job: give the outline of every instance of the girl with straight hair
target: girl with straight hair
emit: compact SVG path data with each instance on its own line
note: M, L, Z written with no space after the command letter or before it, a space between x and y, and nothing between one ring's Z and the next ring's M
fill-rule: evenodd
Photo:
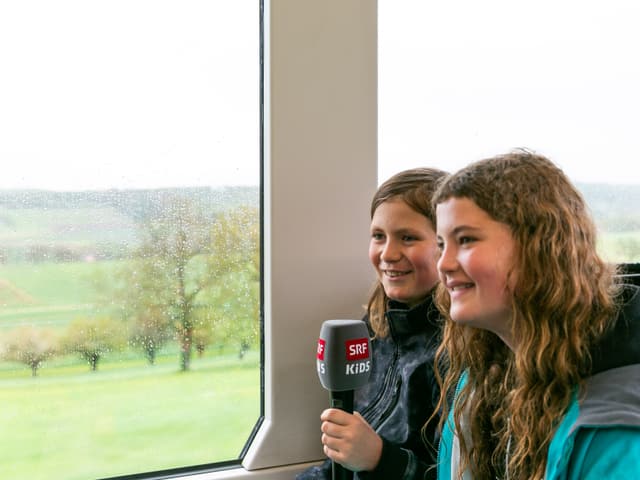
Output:
M355 415L336 409L328 409L321 413L321 440L328 460L301 473L297 480L331 480L331 459L356 473L354 478L387 480L394 479L419 480L435 478L435 436L437 416L426 427L423 438L421 431L423 424L432 414L440 392L433 371L434 356L440 337L440 315L433 302L432 293L438 281L436 266L438 253L435 230L435 213L431 204L431 197L438 183L447 175L444 171L428 168L415 168L398 173L380 185L371 202L370 217L369 257L377 276L364 318L371 334L372 368L368 384L355 392Z

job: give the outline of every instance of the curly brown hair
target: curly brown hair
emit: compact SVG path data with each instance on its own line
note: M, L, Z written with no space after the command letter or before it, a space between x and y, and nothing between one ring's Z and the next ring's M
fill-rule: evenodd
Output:
M447 172L432 168L414 168L397 173L381 184L372 199L370 213L371 220L378 206L391 199L400 199L416 212L425 216L434 228L436 223L435 211L432 205L431 198L437 186L446 176ZM384 337L388 335L389 329L385 316L389 299L380 282L376 281L373 287L367 307L368 318L376 337Z
M436 295L437 304L446 320L442 342L437 354L436 365L446 364L447 372L440 380L442 389L440 405L444 412L441 423L446 419L451 395L461 374L466 371L469 380L459 394L454 407L454 423L460 433L463 415L469 436L460 435L462 471L468 467L476 480L502 478L508 470L509 478L540 479L544 477L547 450L554 432L578 386L589 374L591 366L590 347L613 323L619 289L614 280L615 269L604 262L596 252L596 229L584 200L560 168L543 156L523 149L473 163L444 180L432 198L434 206L450 198L468 198L494 219L510 227L516 247L511 273L515 281L511 290L512 334L517 348L514 353L492 332L454 323L448 315L450 303L447 291L440 286Z

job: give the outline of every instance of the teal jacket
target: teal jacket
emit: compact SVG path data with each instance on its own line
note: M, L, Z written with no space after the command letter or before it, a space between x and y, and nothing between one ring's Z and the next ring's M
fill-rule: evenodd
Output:
M580 480L631 479L640 478L640 290L631 286L626 293L627 300L614 330L602 343L602 347L594 355L594 374L587 380L583 393L575 395L553 437L548 450L545 480ZM457 480L458 446L451 413L444 426L438 454L438 480ZM467 379L466 373L460 379L458 390L463 386ZM468 470L462 478L466 480L473 480Z

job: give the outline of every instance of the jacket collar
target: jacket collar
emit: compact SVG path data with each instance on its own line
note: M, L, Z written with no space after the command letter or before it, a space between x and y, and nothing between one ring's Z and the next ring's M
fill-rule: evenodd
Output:
M426 299L420 304L410 308L405 304L391 300L388 307L386 314L391 333L395 338L413 335L438 326L440 316L431 296Z

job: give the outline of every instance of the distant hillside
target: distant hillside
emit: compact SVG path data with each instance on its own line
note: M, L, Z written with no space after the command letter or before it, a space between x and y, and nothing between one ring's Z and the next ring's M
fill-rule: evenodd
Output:
M610 232L623 232L640 231L640 185L624 185L590 184L576 184L585 198L598 225L603 229Z
M63 192L39 190L0 190L0 208L14 209L71 210L93 208L112 208L137 221L147 220L156 213L164 198L171 196L177 196L191 199L194 203L211 212L216 213L238 205L258 205L258 187L249 187L239 186L214 188L208 187L176 188L123 190Z
M176 197L186 199L212 219L220 212L242 205L259 206L259 187L232 187L214 188L198 187L145 190L122 190L63 192L35 190L24 190L0 191L0 262L51 260L58 261L73 261L96 258L121 258L137 245L138 227L150 219L156 218L165 206L168 199Z

